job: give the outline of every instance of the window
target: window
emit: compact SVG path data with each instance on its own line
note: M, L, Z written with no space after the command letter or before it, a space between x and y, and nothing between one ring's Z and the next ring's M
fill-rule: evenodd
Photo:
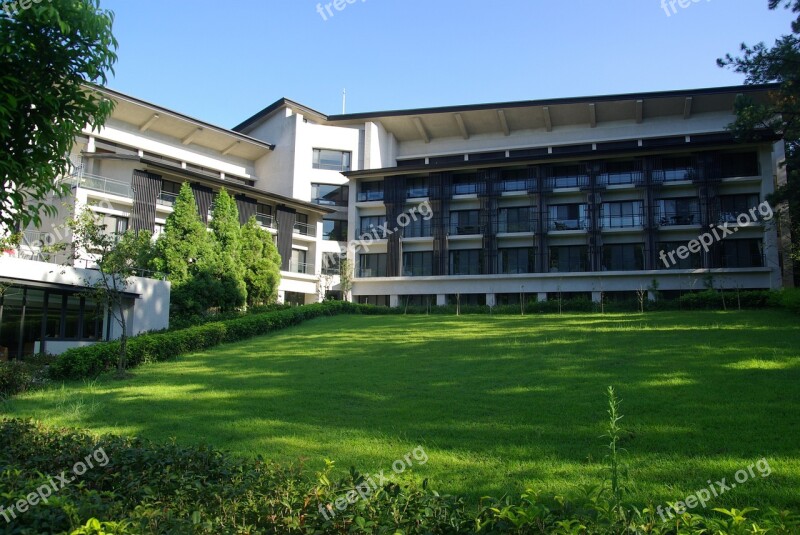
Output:
M349 194L349 186L342 186L312 183L312 202L320 205L329 206L340 206L344 207L348 206Z
M481 265L482 267L483 250L458 250L450 252L450 275L478 275L482 273Z
M382 201L384 198L384 181L373 181L371 182L364 182L360 183L357 198L358 202L363 202Z
M344 257L339 253L323 253L322 262L322 274L332 276L338 276L341 272L341 263Z
M359 257L359 277L363 278L380 277L385 277L387 272L387 256L384 252L383 254L361 254Z
M274 224L274 219L272 215L272 207L269 205L258 203L256 206L256 219L261 226L268 228L273 228Z
M642 201L625 201L627 202L604 203L602 206L602 219L601 224L603 228L623 228L638 227L642 226L642 217L643 205Z
M604 270L613 271L629 271L642 270L644 267L644 246L641 244L616 244L614 245L605 245L603 248L603 266Z
M433 273L433 257L432 252L410 252L403 254L403 276L408 277L431 276Z
M348 222L343 220L333 220L323 219L323 239L331 241L347 241L348 227Z
M290 272L302 274L313 274L313 269L307 262L307 251L297 249L293 249L290 265Z
M676 252L679 247L686 247L687 242L660 242L658 251L659 257L657 264L658 269L698 269L702 267L702 254L698 253L691 253L686 259L681 259L677 254L673 254L672 257L666 256L672 252ZM661 254L662 250L667 260L662 259Z
M157 203L162 205L169 206L175 205L174 204L180 191L181 185L180 183L164 180L162 182L161 191Z
M653 176L656 180L667 181L678 181L691 180L696 176L694 158L688 157L680 157L664 158L662 162L661 169L654 170Z
M498 269L499 273L506 274L536 273L536 248L507 248L498 250Z
M429 190L426 178L420 177L416 177L414 178L409 178L406 185L407 189L407 198L421 198L429 196Z
M481 231L479 221L479 210L464 210L460 211L452 211L450 215L450 221L451 225L450 232L454 235L474 235L481 234Z
M550 272L585 272L587 269L588 250L586 246L556 246L550 248Z
M360 235L366 235L376 236L380 239L385 239L386 237L384 229L386 225L386 216L365 216L361 218Z
M758 206L760 202L760 198L758 194L742 194L738 195L727 195L719 197L719 223L735 223L738 216L745 213L749 213L749 210Z
M476 175L455 175L452 183L453 191L453 195L461 195L478 194L478 184Z
M403 229L403 238L413 238L432 237L432 227L430 219L426 220L416 213L410 220L409 224Z
M316 226L309 224L308 215L304 214L297 213L293 232L305 236L314 237L316 234Z
M719 160L719 168L720 178L747 177L760 176L760 168L757 152L746 152L744 153L733 153L721 154L718 156Z
M744 239L740 240L726 239L721 242L722 258L722 268L740 268L763 267L763 245L761 240L757 239Z
M530 207L517 207L513 208L502 208L499 210L498 223L498 233L521 233L534 231L534 225L533 221L534 209Z
M564 205L553 205L549 207L550 230L564 231L565 230L581 230L586 228L587 224L587 204L566 204Z
M580 187L588 184L588 178L584 166L580 165L569 165L565 166L559 166L552 169L552 186L555 188L569 188Z
M694 197L685 197L687 198L665 199L657 201L659 225L664 226L700 224L700 219L699 200Z
M528 178L530 171L527 169L521 169L519 170L511 170L503 172L503 176L502 181L499 185L499 190L502 192L511 192L528 191Z
M629 184L637 182L641 177L640 162L633 161L610 162L606 162L606 172L602 174L598 177L600 183L610 185Z
M329 170L342 172L351 171L351 152L322 149L313 149L313 158L312 167L315 169Z

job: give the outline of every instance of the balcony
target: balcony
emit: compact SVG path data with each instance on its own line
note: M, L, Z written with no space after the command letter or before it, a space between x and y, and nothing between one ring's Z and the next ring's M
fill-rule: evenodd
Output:
M452 191L453 195L473 195L478 193L478 183L454 183L452 187ZM427 197L427 190L425 195Z
M428 187L412 187L407 190L407 199L418 198L424 198L429 196L429 191Z
M483 233L482 229L480 225L473 224L469 224L451 223L449 230L450 234L456 236L476 235L480 235Z
M670 211L661 213L658 218L659 226L663 227L672 226L678 226L699 225L701 222L700 212L699 211L684 211L676 212Z
M178 196L177 194L161 191L156 201L158 205L171 207L174 206Z
M498 233L535 233L537 226L535 221L517 221L515 222L500 222L498 225Z
M291 261L290 263L289 272L292 273L308 275L314 275L314 268L313 264Z
M275 229L275 221L273 216L269 214L265 214L257 213L255 217L260 226L267 229Z
M410 225L402 229L403 234L402 235L403 238L428 238L432 237L432 226L428 223L424 225Z
M693 180L697 174L693 167L680 167L678 168L673 168L657 170L652 171L653 182L665 182L688 181Z
M133 198L133 191L131 185L128 183L119 182L105 177L82 172L78 174L68 177L67 182L76 186L82 188L127 198Z
M385 270L376 269L372 268L360 268L357 272L357 278L369 278L386 277L386 273Z
M549 184L552 189L571 188L579 188L589 186L589 179L588 175L576 175L574 176L564 176L552 177L548 180Z
M316 226L305 223L295 222L293 232L302 236L312 237L316 237Z
M378 202L384 200L384 193L381 189L381 191L366 191L358 192L357 197L357 202Z
M498 192L502 193L519 192L528 192L528 181L525 179L507 179L497 183Z
M589 220L586 218L571 219L551 218L549 221L549 231L578 231L585 230L589 225Z
M630 215L606 215L601 218L601 228L606 229L613 229L632 228L643 227L643 217L638 214L632 214Z

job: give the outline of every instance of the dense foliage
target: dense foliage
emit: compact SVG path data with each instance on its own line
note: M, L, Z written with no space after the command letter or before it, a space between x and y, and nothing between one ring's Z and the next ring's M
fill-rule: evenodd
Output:
M798 15L791 28L792 33L781 37L770 47L763 43L752 46L741 44L741 57L727 56L718 60L718 64L745 75L746 84L778 83L780 87L771 94L771 103L760 104L743 97L737 98L736 107L737 118L731 129L742 140L761 140L765 134L777 134L783 138L786 150L787 182L778 189L771 200L776 206L783 202L787 203L789 216L792 223L792 256L796 261L800 260L800 68L800 0L769 0L769 9L773 10L783 6Z
M89 125L95 128L102 126L112 110L112 103L86 86L87 82L103 84L116 59L117 43L112 34L113 13L100 9L99 0L49 0L45 2L4 2L0 15L0 179L4 193L0 205L0 229L25 228L29 223L40 224L42 212L51 215L57 210L48 199L57 188L55 181L58 176L70 174L71 165L68 157L76 135ZM64 192L67 185L63 184L59 191Z

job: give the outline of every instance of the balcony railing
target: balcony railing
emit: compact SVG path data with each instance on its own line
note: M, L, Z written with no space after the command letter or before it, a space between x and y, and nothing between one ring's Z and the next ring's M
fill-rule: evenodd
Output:
M357 272L357 278L368 278L385 277L386 275L385 270L382 270L370 268L360 268Z
M428 187L412 187L407 190L407 198L423 198L429 196L429 191Z
M269 214L264 214L256 213L255 217L260 226L264 228L271 229L275 229L275 221L273 216Z
M694 179L696 175L695 169L691 167L685 167L681 168L672 168L668 169L654 170L652 174L654 181L659 182L690 181Z
M549 230L554 231L577 231L586 229L589 225L589 220L585 218L572 219L552 218L549 221Z
M415 225L411 225L406 227L402 229L403 234L401 235L405 238L428 238L433 236L431 225L429 223L421 226Z
M626 228L642 227L644 221L642 216L638 214L634 214L630 215L606 215L601 218L601 227L605 229Z
M552 177L548 179L550 187L554 189L563 188L569 188L586 187L589 183L589 179L588 175L578 175L574 176L570 176Z
M478 193L478 183L457 183L452 185L453 191L453 195L470 195Z
M312 237L316 237L316 225L311 225L304 223L297 222L294 226L294 233L304 236Z
M469 224L451 223L450 228L450 235L455 235L459 236L468 235L478 235L482 234L482 229L480 225L473 224Z
M81 172L70 176L66 181L77 186L83 188L123 197L133 198L133 191L130 184L116 181L108 178L96 175Z
M535 221L517 221L515 222L500 222L498 225L498 233L530 233L536 231L537 226Z
M174 206L178 196L177 194L161 191L157 200L157 204L164 206Z
M290 264L289 272L299 274L314 275L314 268L313 264L291 261Z
M384 191L363 191L357 193L357 202L367 202L384 201Z
M676 226L697 225L701 223L700 211L667 211L659 214L657 220L660 226Z
M499 192L528 192L528 181L525 179L508 179L500 182L497 185Z
M633 171L627 171L625 172L614 172L601 174L597 178L598 183L604 185L618 185L640 183L642 180L642 173Z

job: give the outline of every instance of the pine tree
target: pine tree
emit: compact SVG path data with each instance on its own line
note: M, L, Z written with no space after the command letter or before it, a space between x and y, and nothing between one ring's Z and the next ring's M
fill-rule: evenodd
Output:
M254 306L260 304L269 304L276 301L280 277L281 258L275 245L272 235L267 231L261 228L254 216L241 228L241 263L244 270L244 278L247 289L247 306Z
M247 298L247 292L241 260L241 231L238 210L234 199L222 187L215 200L210 227L213 233L213 252L206 261L201 261L201 269L207 270L211 276L217 283L214 294L215 307L223 311L233 310L244 305Z

